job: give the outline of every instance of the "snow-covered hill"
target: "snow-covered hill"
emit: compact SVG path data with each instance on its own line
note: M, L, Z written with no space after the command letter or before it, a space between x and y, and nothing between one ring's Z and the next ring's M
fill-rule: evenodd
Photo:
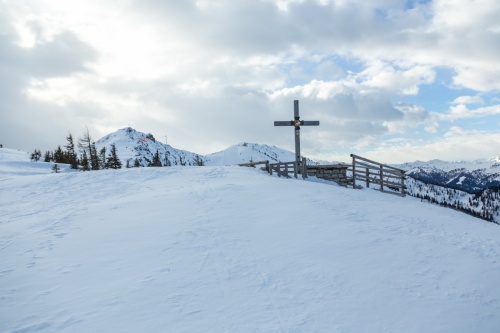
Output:
M206 165L234 165L244 163L262 161L267 160L272 163L279 162L287 162L295 160L295 153L273 146L263 144L249 143L239 143L239 144L231 146L222 151L211 154L205 156ZM317 163L309 159L308 160L308 164L317 164Z
M129 127L121 129L102 138L96 142L96 147L98 151L104 146L109 153L111 144L115 144L118 155L124 165L128 162L130 166L137 164L141 166L148 166L151 162L155 153L158 152L160 160L164 166L183 165L187 166L202 165L232 165L254 161L258 161L269 160L270 162L287 161L291 161L295 160L294 153L277 147L263 144L249 143L242 143L231 146L222 151L204 156L195 153L177 149L156 140L153 135L140 132ZM313 160L307 160L311 164L317 164Z
M30 154L26 152L22 151L5 148L0 148L0 165L1 163L0 181L4 178L9 178L13 175L28 175L49 174L53 172L51 169L54 165L54 163L38 162L33 164L30 160ZM60 172L67 172L71 170L68 165L60 164Z
M0 332L121 332L411 332L496 332L500 326L500 230L498 226L409 197L402 198L367 189L355 190L308 181L273 177L251 168L213 166L199 167L138 168L89 172L69 172L57 174L12 172L12 161L24 168L50 164L29 163L24 156L22 162L0 156Z
M198 154L182 150L176 149L155 139L153 135L140 132L130 127L127 127L105 136L96 142L96 147L99 152L104 146L109 153L111 144L115 144L118 155L124 166L128 162L131 167L136 163L141 166L148 166L152 161L154 155L158 152L159 158L163 166L179 165L188 166L201 164L202 157Z

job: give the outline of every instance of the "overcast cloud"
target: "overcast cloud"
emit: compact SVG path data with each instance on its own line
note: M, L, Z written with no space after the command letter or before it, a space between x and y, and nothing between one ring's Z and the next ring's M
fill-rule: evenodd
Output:
M273 120L291 120L293 113L293 100L299 99L302 120L320 120L320 127L302 128L303 153L309 157L345 161L351 153L375 157L388 163L439 158L453 160L500 156L500 20L500 2L495 0L454 0L422 1L271 0L125 1L6 0L0 3L0 140L5 147L30 151L34 149L51 150L64 143L68 131L77 137L87 128L95 140L122 127L129 126L160 138L166 135L171 146L204 154L214 152L243 141L262 143L293 149L292 128L273 128Z

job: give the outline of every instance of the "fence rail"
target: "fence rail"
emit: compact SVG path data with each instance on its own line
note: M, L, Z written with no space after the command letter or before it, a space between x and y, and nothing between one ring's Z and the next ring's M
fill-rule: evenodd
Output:
M368 189L372 183L380 186L380 191L386 192L385 187L399 193L395 193L403 196L405 196L405 191L406 187L405 182L404 170L399 169L391 166L373 161L351 153L352 161L352 165L350 168L352 175L353 187L356 187L356 180L363 181ZM390 193L394 193L396 192L389 192Z
M303 179L307 178L307 162L305 158L303 158L300 164L296 161L290 162L284 162L270 163L268 167L268 171L271 176L275 171L279 178L282 176L287 178L291 178L291 173L296 179L299 173Z
M261 165L264 164L265 166L265 170L268 170L269 168L269 161L267 160L263 161L252 162L239 164L237 165L239 166L256 167L257 165Z
M258 165L265 165L260 169L266 171L271 175L275 173L280 177L291 178L292 176L297 178L299 173L304 179L307 178L307 162L305 157L300 164L295 161L291 162L285 162L269 163L269 160L237 164L240 166L255 167Z

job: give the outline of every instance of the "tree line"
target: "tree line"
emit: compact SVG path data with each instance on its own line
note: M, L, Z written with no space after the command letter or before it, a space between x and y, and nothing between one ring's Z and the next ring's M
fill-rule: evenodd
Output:
M484 189L474 194L470 194L464 191L454 189L432 184L428 184L424 182L414 179L414 183L408 181L408 194L427 202L460 211L480 219L499 224L500 212L500 187L494 186ZM413 179L410 175L407 180Z
M120 169L122 164L117 154L117 150L115 144L111 144L110 151L106 153L106 147L101 148L99 152L97 150L95 144L90 135L88 129L77 140L76 146L75 145L73 137L70 132L66 138L66 143L64 151L60 145L53 151L46 151L43 157L43 162L51 162L70 165L70 169L77 169L85 171L105 169ZM36 162L42 159L42 152L36 149L31 155L31 161ZM76 147L81 151L82 153L78 155ZM53 170L57 172L58 168L57 167ZM129 167L128 162L127 163L127 167Z

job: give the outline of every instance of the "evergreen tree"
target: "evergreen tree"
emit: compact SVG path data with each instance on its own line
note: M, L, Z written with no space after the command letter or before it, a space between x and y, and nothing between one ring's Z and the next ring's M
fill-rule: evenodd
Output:
M107 168L106 157L106 148L104 145L99 152L99 156L100 168L103 169Z
M53 155L50 151L46 151L46 152L44 156L44 162L51 162L53 159Z
M60 170L59 165L58 167L57 162L51 169L54 171L52 172L58 173Z
M31 154L31 161L34 162L38 162L40 160L41 156L41 152L42 151L34 149L36 150Z
M89 163L90 161L90 169L93 170L97 170L99 169L97 153L96 151L95 144L92 140L89 133L88 128L86 130L78 140L78 148L88 151L89 156L88 154L87 158Z
M198 166L204 166L204 163L202 158L197 154L196 154L194 158L195 165Z
M91 164L92 170L99 170L100 168L100 163L99 158L94 141L92 141L90 154Z
M109 154L107 158L106 165L107 168L118 169L122 168L122 164L120 160L117 155L117 151L114 143L112 144L111 145L111 149Z
M65 163L65 157L63 152L60 146L58 146L58 147L54 152L54 157L53 155L54 162L59 163Z
M161 167L162 165L159 155L159 153L157 149L156 152L153 157L152 161L150 162L149 166L154 167Z
M136 158L135 157L134 163L134 167L140 167L141 166L140 161Z
M165 164L163 165L167 166L171 166L171 163L168 157L170 154L170 153L167 149L165 152Z
M76 155L74 143L71 133L70 132L66 138L67 142L67 143L65 147L67 152L67 159L68 164L70 164L71 169L77 169L78 167L77 155Z
M87 150L83 150L83 154L81 160L81 164L83 172L84 171L88 171L90 170L89 166L89 162L86 151Z

